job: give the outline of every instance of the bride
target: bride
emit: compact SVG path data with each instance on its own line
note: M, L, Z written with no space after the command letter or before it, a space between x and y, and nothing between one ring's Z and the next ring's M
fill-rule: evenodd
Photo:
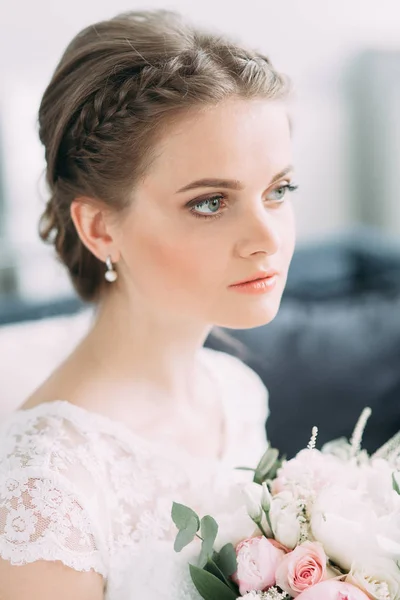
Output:
M189 576L188 561L194 561L199 549L193 544L177 555L172 547L177 531L171 519L172 501L187 504L200 515L212 514L220 524L220 543L247 535L255 526L243 517L238 491L250 473L234 467L255 465L266 447L267 392L259 377L239 359L203 346L213 326L240 329L262 326L274 318L278 310L294 248L293 185L287 78L277 72L266 57L218 35L196 29L168 10L126 13L84 29L68 46L43 96L39 113L40 137L45 149L50 197L40 223L41 238L53 244L79 295L96 307L89 332L70 355L31 396L2 422L0 429L0 597L4 600L73 600L199 599Z

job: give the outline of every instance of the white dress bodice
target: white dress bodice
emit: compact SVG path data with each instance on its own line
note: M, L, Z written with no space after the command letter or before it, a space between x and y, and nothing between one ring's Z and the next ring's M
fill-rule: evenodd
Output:
M175 552L173 546L177 530L170 516L173 501L190 506L201 516L211 514L219 525L216 549L229 541L234 542L254 533L254 524L246 514L240 490L244 483L252 480L252 472L234 469L240 466L255 467L266 447L265 423L268 410L267 391L258 375L241 361L225 353L203 348L201 354L218 379L225 413L226 437L223 454L219 459L197 458L180 448L147 440L135 434L124 424L62 400L44 403L27 410L16 410L0 423L0 556L19 566L39 559L59 561L76 570L83 571L94 570L104 577L104 600L156 599L161 600L200 600L190 578L188 562L196 563L201 541L197 539L180 553Z

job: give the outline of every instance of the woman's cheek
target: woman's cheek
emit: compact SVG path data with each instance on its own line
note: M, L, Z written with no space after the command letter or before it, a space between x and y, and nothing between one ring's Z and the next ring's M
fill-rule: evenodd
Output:
M185 289L198 288L201 277L201 268L202 260L200 255L180 240L168 243L164 240L157 240L153 234L151 241L144 236L136 244L136 252L132 259L132 278L138 277L148 285L152 280L159 291L182 293Z

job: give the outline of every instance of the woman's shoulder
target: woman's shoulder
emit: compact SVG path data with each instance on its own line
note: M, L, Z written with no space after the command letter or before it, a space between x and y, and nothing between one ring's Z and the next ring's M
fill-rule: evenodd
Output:
M74 472L73 464L79 471L83 470L102 485L106 485L110 466L115 465L116 456L129 458L133 465L145 459L149 453L146 441L132 431L123 421L111 418L101 413L63 399L57 399L31 404L26 404L10 413L0 421L0 470L10 469L10 460L15 468L24 468L34 465L62 473L66 471L69 475Z
M61 475L67 472L74 462L82 462L84 447L88 465L90 458L88 448L88 433L82 425L69 419L61 408L63 403L56 401L54 402L44 402L26 409L21 407L16 409L2 418L0 425L0 469L1 473L33 472L37 473L41 470Z

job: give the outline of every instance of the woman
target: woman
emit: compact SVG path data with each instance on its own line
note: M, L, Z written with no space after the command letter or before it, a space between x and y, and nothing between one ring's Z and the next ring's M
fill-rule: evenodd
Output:
M97 307L90 332L63 364L2 424L0 462L0 596L5 599L116 600L143 598L186 599L199 597L190 580L187 563L199 553L196 545L179 555L172 549L177 530L171 519L172 501L188 504L202 515L212 514L220 524L220 537L241 536L236 490L247 474L234 468L243 464L254 466L266 446L267 393L259 377L238 358L202 347L213 326L251 328L269 323L278 310L294 246L290 125L285 102L289 85L265 57L221 37L198 31L167 10L125 14L84 29L68 46L43 97L39 112L40 138L45 147L50 198L41 221L41 237L54 245L80 296Z

